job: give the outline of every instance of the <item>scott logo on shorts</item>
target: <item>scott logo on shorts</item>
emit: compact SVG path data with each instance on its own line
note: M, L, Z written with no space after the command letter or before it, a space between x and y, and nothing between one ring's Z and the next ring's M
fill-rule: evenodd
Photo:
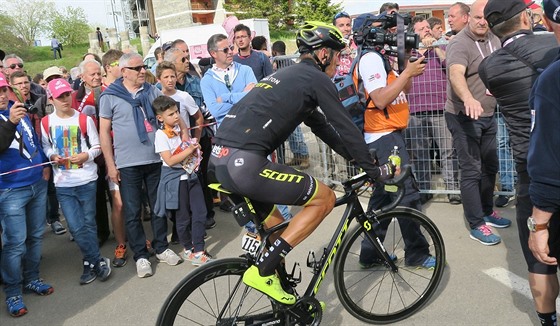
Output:
M278 181L285 182L292 182L299 183L305 177L300 175L287 173L282 173L268 169L264 169L259 175L266 178Z
M219 158L226 156L229 154L229 149L225 147L218 145L214 145L211 152L212 156Z

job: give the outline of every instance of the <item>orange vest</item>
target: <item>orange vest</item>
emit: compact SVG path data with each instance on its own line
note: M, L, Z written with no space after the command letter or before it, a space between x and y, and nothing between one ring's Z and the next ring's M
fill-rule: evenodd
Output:
M401 130L407 128L409 117L409 106L406 97L402 91L398 97L383 110L375 108L373 101L369 100L367 108L364 115L365 121L364 128L364 132L369 133L391 132L397 130ZM397 77L393 71L389 71L387 79L387 85L389 85L395 81L396 81ZM355 69L353 77L355 85L358 85L358 80L357 69ZM364 92L367 101L369 99L369 95L366 90Z

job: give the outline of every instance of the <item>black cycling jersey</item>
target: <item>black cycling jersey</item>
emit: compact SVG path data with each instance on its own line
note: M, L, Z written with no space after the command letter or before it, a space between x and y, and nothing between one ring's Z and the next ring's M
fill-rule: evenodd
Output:
M373 163L361 133L341 104L334 84L312 59L303 59L300 63L284 68L261 80L242 100L235 104L223 120L216 134L215 143L228 147L254 151L269 155L284 142L300 123L304 123L311 128L312 132L338 153L348 160L354 159L359 166L374 180L379 176L379 171Z

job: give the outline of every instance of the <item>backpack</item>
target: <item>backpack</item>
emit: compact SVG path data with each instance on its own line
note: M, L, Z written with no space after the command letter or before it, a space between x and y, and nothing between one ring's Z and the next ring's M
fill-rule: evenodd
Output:
M358 64L362 56L371 52L378 54L382 58L386 72L388 73L392 70L389 63L378 51L367 49L363 50L361 44L357 50L357 55L353 60L348 74L335 82L339 98L343 107L347 110L356 126L362 131L364 130L364 115L366 110L370 104L371 100L363 85L363 81L358 71L359 66Z
M87 117L89 117L85 114L79 113L79 126L81 133L82 136L85 140L88 147L89 148L91 148L91 146L88 135L87 134ZM41 119L41 123L45 131L50 142L52 143L51 137L50 134L50 129L49 116L47 115Z

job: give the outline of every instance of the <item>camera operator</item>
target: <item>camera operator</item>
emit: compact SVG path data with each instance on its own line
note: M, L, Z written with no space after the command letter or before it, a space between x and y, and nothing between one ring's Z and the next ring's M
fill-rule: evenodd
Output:
M386 162L394 147L398 148L402 164L409 164L409 156L405 146L403 131L407 126L409 117L409 108L405 92L410 88L413 78L422 74L426 66L423 62L424 56L414 62L410 62L400 74L390 68L389 57L384 54L384 44L378 44L375 51L370 51L362 55L358 64L358 71L363 83L366 94L371 99L364 114L364 138L370 149L375 149L380 162ZM424 268L432 268L435 264L435 259L429 256L425 239L414 226L405 226L401 224L403 235L407 240L408 248L404 263ZM417 188L409 177L406 181L405 195L400 205L421 210L420 196ZM376 183L374 192L369 202L368 210L377 209L391 201L390 193L386 192L382 185ZM376 26L377 34L374 38L376 43L380 39L379 34L388 34L389 29L395 26L395 23L386 23L397 16L384 14L373 17L372 29ZM373 250L370 243L366 241L361 244L360 263L364 269L375 263L375 259L372 255ZM371 35L366 35L364 42L368 48L371 41ZM384 35L384 39L391 39L391 35ZM367 25L372 19L367 19L364 24ZM385 44L392 46L396 44Z

